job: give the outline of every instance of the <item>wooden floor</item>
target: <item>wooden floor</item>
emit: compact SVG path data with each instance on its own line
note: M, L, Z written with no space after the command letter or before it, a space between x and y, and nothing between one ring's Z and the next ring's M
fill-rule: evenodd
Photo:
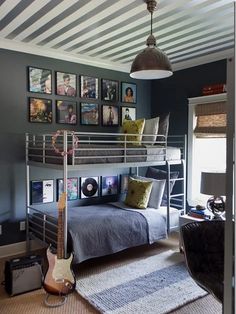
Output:
M80 314L99 313L75 292L69 296L66 304L57 308L47 308L44 304L45 293L43 289L13 297L9 297L6 293L2 285L0 288L0 314L17 314L22 313L26 314L37 313L41 314L48 313L67 313L71 314L73 313ZM85 262L79 265L75 265L75 272L78 273L89 267L94 269L94 271L101 268L105 270L115 268L121 265L127 264L137 260L144 256L150 256L158 254L169 249L178 250L178 234L174 234L167 240L159 241L158 243L148 246L144 246L127 250L113 255ZM174 314L199 314L203 313L212 314L221 314L221 306L213 297L208 296L206 297L191 303L171 313ZM4 275L4 269L5 259L0 259L0 278L2 283ZM52 301L57 302L56 298L54 296ZM45 254L41 250L40 254Z

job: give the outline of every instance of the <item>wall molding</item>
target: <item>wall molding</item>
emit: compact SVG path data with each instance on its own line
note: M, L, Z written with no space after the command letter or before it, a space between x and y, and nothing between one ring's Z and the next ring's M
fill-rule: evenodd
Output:
M7 245L0 246L0 258L12 257L13 256L21 254L25 254L27 253L26 248L26 241L21 241L23 242L19 242ZM30 242L31 250L33 251L44 248L44 246L37 241L35 240L31 240Z

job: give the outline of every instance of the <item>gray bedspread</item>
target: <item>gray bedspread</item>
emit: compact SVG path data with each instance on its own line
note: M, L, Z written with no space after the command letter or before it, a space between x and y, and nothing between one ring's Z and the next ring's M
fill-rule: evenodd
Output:
M73 247L75 255L75 263L79 263L88 259L108 255L128 248L150 243L159 239L166 237L166 225L164 217L158 214L158 212L140 213L140 212L127 209L125 210L109 204L101 204L101 205L77 207L68 209L68 229L71 235L73 242Z

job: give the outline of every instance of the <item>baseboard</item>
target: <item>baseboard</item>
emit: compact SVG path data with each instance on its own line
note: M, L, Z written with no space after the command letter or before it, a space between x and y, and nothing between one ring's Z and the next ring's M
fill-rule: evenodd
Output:
M2 246L0 246L0 258L4 258L9 257L20 254L26 254L27 250L26 249L26 241L22 241L24 242L20 242ZM44 246L37 241L35 240L30 240L30 243L31 251L33 251L44 248Z

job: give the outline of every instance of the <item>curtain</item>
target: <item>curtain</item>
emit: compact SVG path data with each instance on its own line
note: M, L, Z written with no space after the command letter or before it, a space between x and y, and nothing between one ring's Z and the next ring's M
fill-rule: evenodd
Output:
M197 120L196 126L194 130L194 134L198 137L202 138L207 137L226 137L227 116L226 109L226 102L216 102L218 103L200 104L195 107L195 113Z

